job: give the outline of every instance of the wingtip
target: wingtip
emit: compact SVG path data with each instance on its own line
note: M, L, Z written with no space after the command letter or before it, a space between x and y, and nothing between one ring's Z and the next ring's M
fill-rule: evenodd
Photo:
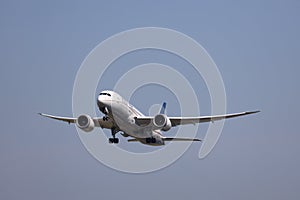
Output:
M260 110L255 110L257 111L251 111L245 112L248 114L253 114L261 112Z
M201 142L202 140L197 138L193 138L192 141L197 141Z
M38 115L43 116L45 116L43 117L47 116L47 114L39 112L38 114L37 112Z

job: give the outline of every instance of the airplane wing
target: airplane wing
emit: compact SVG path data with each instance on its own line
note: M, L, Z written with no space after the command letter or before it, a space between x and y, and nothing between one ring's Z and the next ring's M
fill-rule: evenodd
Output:
M245 112L231 114L219 115L211 116L193 117L169 117L169 118L171 122L172 126L182 125L189 124L193 124L207 122L212 122L220 120L225 119L233 118L246 115L252 114L260 112L261 111L249 111Z
M38 113L39 115L50 118L57 120L58 120L70 123L74 123L76 122L76 118L63 117L50 115L42 113Z
M249 111L245 112L237 113L221 115L210 116L192 117L168 117L171 122L172 126L173 127L179 125L192 124L208 122L211 122L219 120L232 118L242 116L257 113L261 111ZM146 125L150 124L151 120L153 120L154 117L136 117L135 120L136 120L136 124L141 125Z
M113 124L112 120L110 120L104 121L103 118L92 118L94 123L96 127L108 128L108 129L112 128ZM39 115L49 118L61 121L68 122L69 124L72 123L76 123L77 118L65 117L51 115L42 113L38 113Z

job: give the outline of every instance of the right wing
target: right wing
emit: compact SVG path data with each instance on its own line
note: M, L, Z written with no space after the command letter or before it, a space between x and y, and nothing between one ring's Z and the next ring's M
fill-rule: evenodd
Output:
M104 121L103 118L94 118L96 117L92 118L95 125L97 127L105 128L110 129L113 127L113 121L110 119ZM42 113L37 113L40 115L44 117L45 117L61 121L68 122L69 124L72 123L76 123L77 118L65 117L51 115Z

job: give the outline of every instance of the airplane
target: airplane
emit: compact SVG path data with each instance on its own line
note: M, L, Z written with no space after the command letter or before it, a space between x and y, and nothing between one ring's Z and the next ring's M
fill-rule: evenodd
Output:
M116 136L117 132L122 132L121 135L125 137L131 137L127 142L139 142L147 145L158 146L165 145L165 141L184 141L188 142L199 141L203 141L196 138L187 138L165 137L161 131L168 131L173 127L180 125L193 124L207 122L213 122L219 120L227 119L257 113L261 111L252 111L221 115L193 117L170 117L166 115L166 102L163 102L159 113L154 116L145 116L116 92L108 90L103 90L98 96L97 101L98 109L105 115L102 117L92 117L86 114L82 114L76 118L63 117L39 113L38 114L42 116L70 123L75 123L77 127L86 132L90 132L96 127L100 127L103 129L110 129L112 137L108 139L110 143L118 144L119 140Z

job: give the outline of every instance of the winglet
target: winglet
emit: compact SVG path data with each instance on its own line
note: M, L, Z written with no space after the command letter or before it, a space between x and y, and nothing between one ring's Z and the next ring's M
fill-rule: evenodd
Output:
M167 103L165 102L163 102L160 112L160 114L165 114L166 110L166 107Z

